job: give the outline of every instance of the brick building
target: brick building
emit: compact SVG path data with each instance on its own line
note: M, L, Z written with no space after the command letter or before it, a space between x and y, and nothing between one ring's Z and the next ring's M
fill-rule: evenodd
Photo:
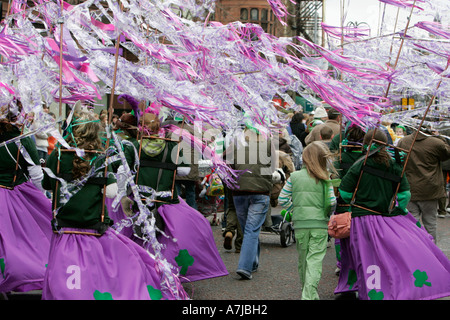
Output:
M246 1L232 0L220 0L216 2L216 9L214 19L224 24L236 21L240 21L244 23L252 23L261 25L261 26L265 32L277 36L282 36L285 32L284 28L281 23L278 22L277 19L273 13L270 6L266 0L250 0Z
M277 37L285 37L300 36L308 40L319 44L323 44L323 36L320 24L323 20L323 0L296 0L295 4L288 0L283 0L289 14L285 19L286 25L281 24L273 13L271 8L267 0L217 0L214 20L218 21L224 24L236 21L240 21L244 23L252 23L261 25L264 31Z

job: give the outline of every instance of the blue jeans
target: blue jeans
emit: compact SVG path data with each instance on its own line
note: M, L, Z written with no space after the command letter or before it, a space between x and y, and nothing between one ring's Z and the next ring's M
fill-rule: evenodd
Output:
M260 248L259 235L261 227L265 221L270 202L270 195L239 195L233 197L236 212L239 223L244 234L238 265L238 271L244 271L249 274L257 269L259 265Z

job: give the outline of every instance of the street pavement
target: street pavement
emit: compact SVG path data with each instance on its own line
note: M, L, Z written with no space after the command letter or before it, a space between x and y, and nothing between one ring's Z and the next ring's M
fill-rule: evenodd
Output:
M281 247L280 235L268 232L262 232L260 236L261 248L260 265L258 271L254 273L252 280L241 280L236 273L239 255L234 249L228 250L223 248L222 226L211 226L218 250L229 272L227 276L214 278L182 284L193 301L206 300L274 300L283 301L300 300L301 294L299 278L297 268L297 254L295 243L287 247ZM336 257L333 240L331 240L323 264L323 271L321 280L319 284L319 295L321 300L334 300L336 296L334 292L339 277L335 274L336 264ZM450 260L450 214L445 218L438 218L437 222L438 246ZM13 293L6 296L10 300L37 300L41 298L40 290L27 293ZM281 207L272 208L272 215L280 214Z
M213 232L219 252L227 268L229 275L222 277L199 281L183 285L193 300L301 300L301 292L297 266L297 254L295 243L288 247L282 247L280 243L280 236L274 233L262 232L260 236L261 247L260 264L257 272L253 274L252 280L242 280L236 273L239 257L239 253L235 253L234 246L232 250L223 249L223 239L221 226L212 226ZM337 283L339 277L335 274L336 264L336 255L332 238L324 259L322 277L318 288L320 300L335 300L338 296L333 293ZM445 218L438 218L437 224L438 246L450 260L450 214ZM279 214L281 207L272 208L272 215Z

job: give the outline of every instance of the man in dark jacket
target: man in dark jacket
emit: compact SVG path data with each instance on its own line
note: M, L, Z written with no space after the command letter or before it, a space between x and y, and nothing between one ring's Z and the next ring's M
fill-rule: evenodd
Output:
M450 146L443 141L440 137L431 135L425 132L419 132L410 153L405 172L410 185L411 193L411 199L407 207L408 211L419 221L421 219L425 228L433 237L436 243L436 231L438 199L444 197L443 180L441 162L450 158ZM398 147L406 150L410 150L412 144L416 133L415 132L400 139L397 145Z
M277 167L276 152L275 152L270 139L266 139L261 135L251 130L245 130L245 145L234 144L232 150L227 150L227 160L235 170L249 170L240 176L239 181L239 188L232 191L233 199L238 220L244 234L238 265L237 273L244 279L252 279L252 272L256 271L259 265L259 256L260 252L259 235L261 227L265 221L270 203L270 193L272 189L272 174ZM228 154L234 154L234 157L228 156Z
M439 199L438 213L438 217L443 218L448 214L446 213L450 213L450 203L447 203L448 196L447 183L447 177L450 173L450 159L449 159L442 162L442 169L444 182L443 186L445 194L445 196Z

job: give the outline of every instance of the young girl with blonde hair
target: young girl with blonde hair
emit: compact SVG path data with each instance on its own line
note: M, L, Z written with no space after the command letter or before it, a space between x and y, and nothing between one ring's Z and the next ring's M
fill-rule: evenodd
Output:
M292 218L295 234L297 249L299 255L298 264L298 270L302 287L302 300L319 300L317 287L321 277L323 260L327 249L328 234L327 227L329 217L334 210L336 199L330 177L330 170L335 172L331 159L332 155L326 145L320 141L315 141L306 146L303 152L303 166L301 170L293 172L285 185L278 198L280 205L292 213Z

